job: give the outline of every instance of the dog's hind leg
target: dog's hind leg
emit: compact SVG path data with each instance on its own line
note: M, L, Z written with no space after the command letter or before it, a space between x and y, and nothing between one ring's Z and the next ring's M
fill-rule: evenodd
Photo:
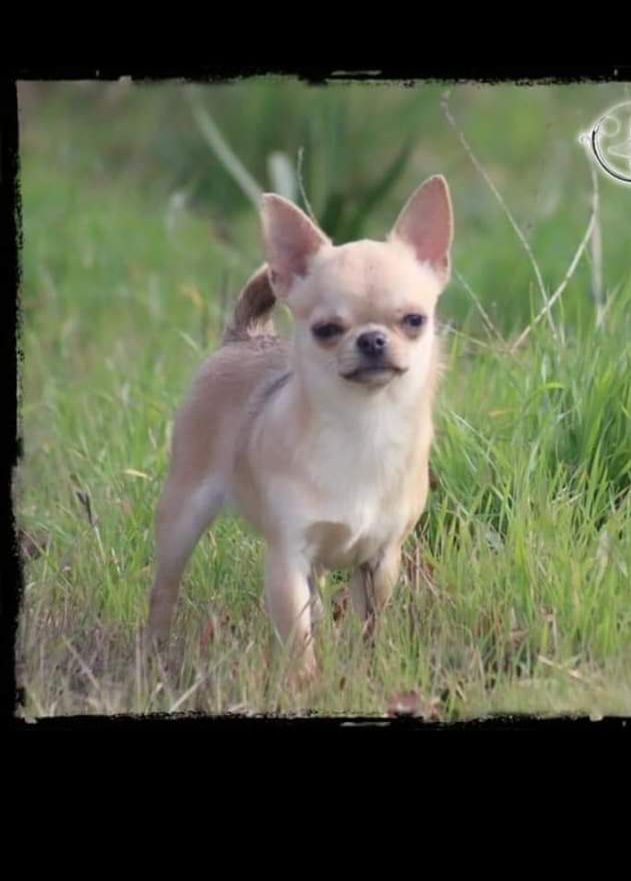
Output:
M157 548L157 570L151 593L148 626L148 636L151 642L163 642L168 635L182 575L186 565L200 537L216 516L224 499L223 481L219 475L208 476L202 483L183 483L174 472L169 476L157 509L155 529Z
M401 546L397 543L386 547L378 557L363 564L353 573L350 583L350 591L352 604L355 610L365 624L367 635L371 635L374 628L376 616L384 609L390 598L399 576L401 556Z
M321 585L324 579L324 575L317 566L313 566L308 580L311 599L311 620L312 626L318 624L322 619L324 615L324 609L322 599Z

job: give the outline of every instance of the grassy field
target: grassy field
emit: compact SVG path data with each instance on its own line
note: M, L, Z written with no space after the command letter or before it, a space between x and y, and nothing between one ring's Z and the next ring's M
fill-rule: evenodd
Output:
M631 713L631 192L600 176L596 231L553 309L516 349L512 345L544 305L535 270L514 228L440 107L445 85L307 87L289 80L262 80L202 88L192 105L184 85L26 84L20 91L21 182L23 225L21 420L25 451L14 492L24 559L25 588L18 638L18 674L28 716L149 712L383 714L400 704L428 718L452 720L495 712L627 714ZM405 572L372 651L363 645L358 622L334 601L344 573L332 576L326 598L331 612L317 634L322 679L308 691L292 692L262 604L260 540L238 521L222 518L199 545L185 576L168 664L147 667L137 634L146 614L153 559L152 516L167 464L172 415L197 365L212 347L236 292L262 257L255 207L201 129L194 107L211 114L217 130L262 189L295 188L290 174L302 147L304 188L318 220L335 241L384 236L410 191L430 173L445 173L452 190L456 220L455 275L439 306L448 360L437 411L437 438L431 461L436 484L414 538L406 545ZM586 228L593 202L591 165L576 137L607 107L631 96L628 86L453 86L449 106L457 123L529 243L548 296L562 283Z

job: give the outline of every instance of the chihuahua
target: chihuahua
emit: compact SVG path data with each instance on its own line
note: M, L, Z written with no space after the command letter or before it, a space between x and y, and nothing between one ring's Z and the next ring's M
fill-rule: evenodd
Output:
M449 278L453 221L448 185L442 176L431 177L411 195L385 241L363 240L337 246L296 206L276 194L264 194L261 209L266 262L250 279L240 295L219 349L204 363L175 422L170 469L156 515L157 569L150 601L148 632L153 644L167 638L183 570L197 542L224 504L232 505L266 540L265 601L277 636L293 653L297 676L309 679L318 672L311 628L323 612L318 585L326 570L351 567L350 592L352 606L368 626L385 606L398 579L402 545L424 509L428 491L428 459L433 435L432 408L440 358L434 318L435 304ZM275 336L270 314L277 300L287 305L294 320L291 342Z

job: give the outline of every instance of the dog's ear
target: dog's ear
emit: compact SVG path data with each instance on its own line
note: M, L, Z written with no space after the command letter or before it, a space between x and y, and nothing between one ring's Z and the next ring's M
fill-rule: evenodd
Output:
M402 210L389 236L390 240L402 241L413 249L417 260L430 265L445 285L450 278L450 251L453 235L453 215L448 185L443 175L436 175L424 182L411 196Z
M282 299L286 297L296 276L302 276L307 272L309 261L323 246L332 244L327 236L296 206L282 197L275 194L263 194L261 212L266 259L269 267L269 278L276 296Z

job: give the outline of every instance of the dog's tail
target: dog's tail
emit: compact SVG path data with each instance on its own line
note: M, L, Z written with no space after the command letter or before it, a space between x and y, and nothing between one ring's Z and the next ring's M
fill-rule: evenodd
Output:
M242 341L250 339L256 336L274 334L275 330L270 315L276 301L276 297L270 285L267 264L263 264L250 278L239 295L232 318L225 328L222 339L223 343Z

